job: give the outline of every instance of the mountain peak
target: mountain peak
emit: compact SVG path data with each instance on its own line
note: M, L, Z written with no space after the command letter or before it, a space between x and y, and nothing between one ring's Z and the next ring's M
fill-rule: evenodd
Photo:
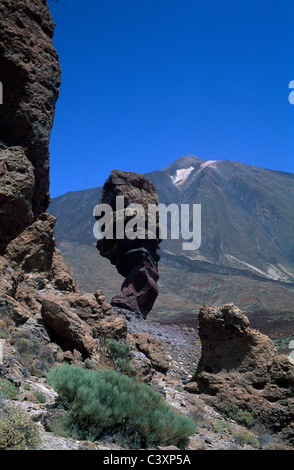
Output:
M194 168L199 167L199 165L205 162L205 160L199 158L193 155L189 155L187 156L182 156L180 157L174 162L168 166L162 169L162 171L167 172L171 172L180 169L185 169L191 166Z

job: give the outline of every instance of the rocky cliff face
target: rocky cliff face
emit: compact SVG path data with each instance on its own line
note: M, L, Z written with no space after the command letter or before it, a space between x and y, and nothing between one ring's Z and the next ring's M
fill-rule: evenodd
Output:
M46 0L8 0L0 3L0 79L3 85L3 104L0 109L0 327L14 332L14 337L24 334L32 334L34 339L38 338L39 343L49 345L53 360L81 360L92 357L98 362L104 338L126 338L126 320L114 316L101 291L97 291L93 294L81 294L70 269L55 246L54 231L56 219L45 212L49 202L49 155L48 146L60 81L60 68L57 54L52 43L54 25ZM2 372L14 367L13 360L1 366ZM62 352L57 354L57 344Z
M204 306L199 311L199 334L202 346L202 355L195 374L191 382L186 386L187 390L205 394L217 405L227 409L233 403L238 406L241 410L249 412L254 419L263 423L274 432L283 434L290 442L294 442L294 367L287 356L282 356L278 354L273 342L266 336L251 328L247 316L237 307L230 303L220 308Z
M60 67L58 57L52 42L54 25L46 0L3 0L0 5L0 77L3 87L3 103L0 107L0 251L2 254L8 242L18 235L43 212L47 209L49 202L49 154L48 147L60 82Z

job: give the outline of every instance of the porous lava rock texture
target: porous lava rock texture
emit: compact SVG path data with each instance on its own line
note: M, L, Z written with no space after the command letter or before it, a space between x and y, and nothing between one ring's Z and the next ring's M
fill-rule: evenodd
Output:
M195 374L191 382L185 386L188 391L209 395L215 404L228 407L230 403L234 403L242 410L249 412L257 422L261 422L274 432L283 434L284 438L293 443L294 439L294 366L286 355L279 355L272 340L268 337L251 328L246 314L233 304L228 304L221 307L203 306L199 313L199 334L202 346L202 355Z
M0 254L8 243L47 209L49 202L49 140L54 117L55 105L59 92L61 74L58 56L52 42L54 25L46 0L2 0L0 4L0 78L3 88L3 102L0 106Z
M97 248L102 256L108 258L121 275L125 277L121 290L110 302L113 306L137 312L145 317L151 310L158 295L158 262L160 258L159 247L160 240L159 235L159 220L158 213L151 217L148 209L149 205L157 207L159 202L155 187L145 176L137 173L113 170L104 185L99 204L106 204L111 207L113 214L113 220L109 222L113 227L113 238L106 237L100 238L97 243ZM128 223L139 216L144 218L144 224L138 224L136 238L131 238L128 234ZM121 207L117 202L117 198L123 198ZM103 225L101 219L101 232L103 235ZM123 226L123 231L118 227ZM147 231L152 225L152 230Z
M99 362L104 340L108 338L125 339L127 334L126 321L112 314L111 307L100 290L92 294L81 293L70 268L56 247L54 232L56 218L45 212L49 201L49 141L60 82L60 69L58 57L52 42L54 25L46 0L3 0L0 4L0 79L3 85L3 103L0 107L0 322L5 331L31 333L40 343L52 346L52 357L59 361L91 358L95 362ZM8 365L3 363L0 368L8 368L15 362L13 357Z

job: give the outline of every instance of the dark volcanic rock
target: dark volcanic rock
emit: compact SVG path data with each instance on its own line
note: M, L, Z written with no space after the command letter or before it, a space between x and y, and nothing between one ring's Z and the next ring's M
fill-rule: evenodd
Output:
M294 390L294 367L287 356L278 355L275 347L271 339L250 327L248 318L240 309L231 303L220 308L205 306L200 309L199 318L199 334L202 345L202 355L195 375L190 383L185 386L188 391L207 394L217 406L227 406L231 403L235 403L241 410L249 412L256 420L260 421L273 431L282 433L285 438L293 443L294 438L294 402L293 398Z
M41 332L40 342L59 344L69 358L89 357L99 362L99 354L105 338L125 338L127 332L125 319L114 316L101 291L91 294L81 294L70 269L55 246L54 233L56 218L45 212L49 201L49 141L60 82L60 68L57 54L53 46L52 39L54 25L46 0L2 0L0 4L0 78L4 91L3 104L0 108L0 318L3 327L20 329L36 338L36 332Z
M12 147L0 150L0 243L0 253L14 236L18 234L34 220L34 216L32 206L35 185L34 170L33 166L27 157L22 147Z
M59 91L60 79L60 69L58 57L52 42L54 25L46 0L2 0L0 6L0 77L3 87L3 103L0 107L0 223L1 254L8 241L12 239L34 219L47 209L49 202L49 153L48 149L50 134L53 122L55 106ZM12 203L15 208L14 214L10 211ZM9 181L16 178L11 187ZM10 224L6 218L10 216Z
M158 278L159 244L159 226L158 215L154 220L154 239L147 236L148 224L148 204L158 206L158 198L155 188L147 178L140 174L114 170L105 183L99 204L107 204L113 209L113 221L114 235L113 239L103 238L97 241L97 248L102 256L108 258L116 267L119 273L126 278L122 286L121 293L112 299L112 305L138 312L145 316L150 312L158 294L157 282ZM124 209L132 204L139 204L144 210L144 225L141 229L141 235L138 228L138 237L134 239L127 238L125 231L128 223L137 213L135 209L127 213ZM120 239L116 236L119 223L119 219L123 220L124 233ZM118 210L116 197L124 197L123 209Z

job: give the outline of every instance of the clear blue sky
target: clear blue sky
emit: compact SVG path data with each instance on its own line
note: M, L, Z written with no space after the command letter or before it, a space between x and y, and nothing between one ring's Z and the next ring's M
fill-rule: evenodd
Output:
M49 3L55 24L54 43L60 57L62 72L62 82L50 144L51 162L51 197L70 191L101 186L113 168L142 173L163 168L183 155L193 154L205 160L228 159L263 167L294 173L294 106L288 102L289 82L294 79L294 1L260 1L134 0L56 0Z

